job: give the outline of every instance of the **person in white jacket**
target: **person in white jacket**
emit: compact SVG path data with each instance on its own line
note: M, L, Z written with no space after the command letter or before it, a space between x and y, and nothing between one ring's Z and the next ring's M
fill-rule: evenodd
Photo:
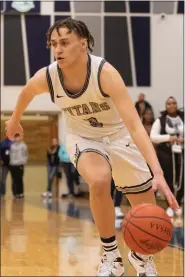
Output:
M176 99L173 97L169 97L166 102L166 110L162 113L161 117L157 118L154 123L151 130L150 136L153 143L157 144L157 147L156 147L159 160L164 173L165 178L172 192L176 194L176 197L180 207L182 200L184 193L184 169L183 165L184 161L184 152L183 148L184 140L184 130L183 126L184 122L184 116L183 112L179 111L178 108ZM174 211L168 206L167 213L170 217L174 217ZM181 216L182 214L182 207L175 212L176 215Z

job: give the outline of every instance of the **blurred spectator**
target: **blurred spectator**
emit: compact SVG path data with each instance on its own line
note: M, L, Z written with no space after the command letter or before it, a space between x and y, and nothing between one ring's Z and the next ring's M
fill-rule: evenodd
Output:
M73 181L75 185L74 189L75 195L76 196L83 196L84 194L80 189L80 176L77 170L73 164L71 164L72 166L72 171Z
M10 170L9 164L10 160L10 148L13 142L7 138L0 142L0 152L1 166L1 170L0 191L0 195L3 196L6 194L6 180L8 173ZM12 185L12 191L13 189L13 183Z
M59 156L60 161L65 173L67 181L67 183L69 194L65 195L62 195L62 197L73 196L80 196L80 192L79 187L80 184L78 172L77 171L73 164L71 163L70 158L67 152L65 144L62 144L60 148L60 150L58 154ZM74 184L75 183L78 189L76 194L75 192L75 189Z
M55 177L60 177L58 176L59 170L59 163L60 163L59 159L58 154L60 147L58 143L58 139L57 138L53 138L52 141L52 143L50 147L47 152L47 171L48 179L47 190L41 195L44 197L52 197L52 185Z
M175 193L178 202L180 206L184 193L184 146L184 131L183 127L184 123L184 116L183 112L179 111L177 105L177 100L173 97L169 97L166 102L166 110L162 114L160 118L156 119L152 127L151 134L150 136L152 141L157 144L157 152L160 163L164 173L165 178L172 192ZM174 216L174 211L169 207L167 210L168 215L172 217ZM181 216L182 214L182 209L181 206L179 210L175 211L176 215Z
M138 97L138 101L135 103L135 107L141 119L143 116L143 112L144 114L145 109L149 108L149 109L153 110L151 105L145 100L145 95L142 93L140 93Z
M111 195L114 201L115 213L117 219L125 217L124 216L124 215L121 210L121 209L120 205L121 207L122 196L122 192L118 191L115 186L115 184L113 179L112 177L111 186Z
M147 108L144 110L142 122L149 136L150 136L151 129L154 122L154 114L152 109L148 108Z
M23 180L24 170L24 166L27 162L28 158L28 154L27 147L23 140L21 138L19 134L16 134L14 143L11 145L10 150L10 168L13 181L13 194L16 198L20 198L24 197L24 187Z

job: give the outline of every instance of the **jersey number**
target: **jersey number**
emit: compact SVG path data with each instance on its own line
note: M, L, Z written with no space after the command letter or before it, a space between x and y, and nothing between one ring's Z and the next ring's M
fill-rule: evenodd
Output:
M90 125L93 127L103 127L103 123L99 122L98 121L96 118L92 117L88 119L85 120L89 121Z

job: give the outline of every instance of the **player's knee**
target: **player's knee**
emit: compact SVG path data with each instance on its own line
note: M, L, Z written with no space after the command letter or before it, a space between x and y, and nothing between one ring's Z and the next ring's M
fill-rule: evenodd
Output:
M90 192L91 196L94 196L99 197L108 193L110 194L110 189L111 177L109 173L102 173L104 174L100 174L96 176L95 175L90 185Z

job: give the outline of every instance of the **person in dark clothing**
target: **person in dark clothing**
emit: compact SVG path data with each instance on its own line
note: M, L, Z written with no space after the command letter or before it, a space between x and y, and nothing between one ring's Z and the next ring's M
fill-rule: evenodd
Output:
M7 138L0 142L0 151L1 169L1 173L0 178L1 176L0 185L0 195L3 196L6 194L6 180L8 173L10 170L10 164L9 166L10 158L10 146L12 145L12 141L11 141ZM12 186L13 188L13 185Z
M12 192L14 197L19 198L23 198L24 196L24 184L23 180L24 174L24 167L28 160L28 150L26 145L24 142L21 138L19 134L16 134L14 138L14 143L11 145L10 150L10 169L13 181Z
M47 190L41 195L44 197L52 197L52 184L55 177L57 177L59 170L59 159L58 154L60 147L58 143L58 139L57 138L53 138L52 141L52 143L50 147L47 152L47 167L48 179Z
M153 124L150 137L153 142L157 144L157 150L158 158L164 173L165 178L172 192L175 193L179 206L182 204L182 200L184 195L184 142L184 113L178 110L177 103L176 99L173 97L169 97L166 102L166 109L158 119ZM174 217L174 212L169 206L166 213L171 217ZM182 208L180 207L175 213L178 217L182 215Z
M121 210L120 205L121 207L122 196L122 192L118 191L115 186L115 184L113 179L112 177L111 186L111 195L114 201L115 212L116 218L123 218L124 216L124 215Z
M145 129L149 136L150 136L150 134L152 127L153 124L155 119L154 120L154 115L153 111L149 108L146 108L143 114L143 118L142 121L143 125L145 128Z
M65 173L67 182L68 189L69 193L67 194L63 194L62 197L73 196L81 196L83 195L81 191L80 190L80 183L79 176L78 172L72 163L71 164L70 158L67 152L67 150L65 144L61 144L59 153L59 157L61 165Z
M141 119L143 118L143 116L145 109L149 109L153 110L151 104L148 103L145 99L145 95L142 93L140 93L138 99L139 100L135 103L135 107Z

